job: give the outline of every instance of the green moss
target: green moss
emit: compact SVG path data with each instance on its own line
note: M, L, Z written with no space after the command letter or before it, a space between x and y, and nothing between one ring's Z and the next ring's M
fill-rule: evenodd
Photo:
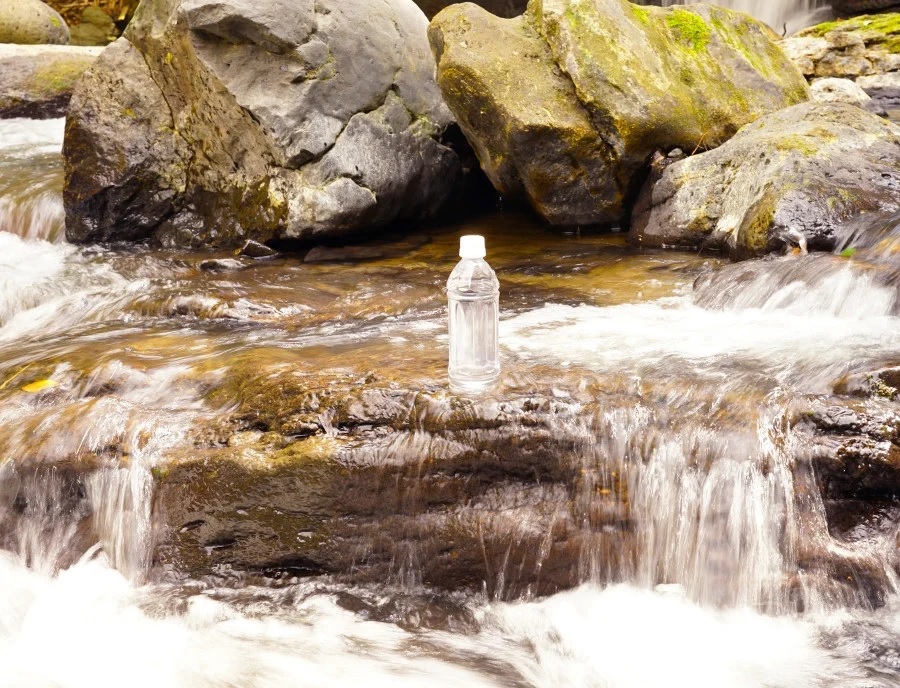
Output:
M632 13L638 21L645 25L649 25L650 21L650 11L645 7L629 3Z
M61 25L60 21L54 16L50 16L50 22L56 27L60 27Z
M666 23L675 39L680 42L689 44L694 51L699 51L705 49L709 41L711 33L710 27L706 23L703 18L687 10L675 9L670 12L666 18Z
M90 65L91 60L57 60L48 62L36 69L32 77L32 90L36 95L52 96L72 89L77 81Z
M865 15L841 21L826 22L807 29L798 35L804 36L823 37L832 31L857 32L863 33L866 44L871 47L880 45L884 47L891 53L900 54L900 13L887 13L878 15Z
M782 151L796 151L808 156L812 156L818 152L818 147L814 144L814 140L808 137L797 134L792 134L779 138L775 143L775 149Z
M770 193L766 193L750 212L749 218L745 222L741 229L741 237L738 241L738 245L743 246L745 250L753 254L762 254L767 252L769 235L771 229L775 222L775 202Z

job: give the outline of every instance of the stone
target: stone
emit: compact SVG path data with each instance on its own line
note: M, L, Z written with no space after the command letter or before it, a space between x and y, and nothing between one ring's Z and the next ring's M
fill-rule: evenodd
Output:
M835 228L846 220L872 210L894 211L900 208L900 127L853 106L840 103L806 103L769 115L742 129L731 141L717 149L669 165L643 191L644 201L637 204L631 230L632 241L645 246L704 247L727 251L736 259L761 255L791 243L805 243L811 248L831 248L835 241Z
M873 65L871 61L863 56L838 53L829 53L815 65L814 74L818 77L853 78L872 73Z
M264 259L273 258L279 255L277 251L265 245L253 240L249 240L237 251L237 255L245 256L256 259Z
M816 63L827 55L831 47L828 41L824 37L808 36L794 37L783 41L781 45L788 57L792 59L805 76L814 76Z
M850 104L865 108L872 99L863 89L852 80L835 78L827 78L814 80L811 85L811 92L812 100L818 102L838 102Z
M61 15L45 3L38 0L8 0L0 5L0 43L31 44L68 44L70 37L69 30Z
M782 42L784 50L807 76L851 78L900 70L900 13L888 13L877 15L865 15L842 21L827 22L804 30Z
M505 197L527 200L547 222L561 226L618 222L623 214L626 199L653 150L712 148L724 142L742 126L767 113L808 99L804 78L777 46L771 30L748 16L711 6L693 5L689 8L642 7L620 0L534 0L523 17L502 20L471 4L454 5L441 12L430 24L429 36L438 66L438 80L444 97L497 191Z
M64 199L67 215L67 236L73 241L141 240L150 235L162 219L174 214L177 189L185 187L191 152L187 142L176 132L172 114L143 57L129 41L120 38L103 51L73 93L63 146L66 183ZM123 119L128 123L127 132L123 126Z
M64 117L77 80L96 61L101 49L53 45L26 45L0 44L0 118L25 117L38 119Z
M863 402L835 398L824 400L812 400L797 414L796 422L816 437L809 459L815 464L823 495L826 499L844 498L889 499L900 496L900 407L884 399Z
M159 0L142 4L123 37L136 57L124 80L113 61L105 61L82 80L70 111L65 152L68 161L64 197L70 242L150 238L163 245L228 247L275 239L309 241L342 234L376 231L391 222L432 217L450 196L460 173L459 157L442 139L453 122L435 83L425 32L427 20L411 0L327 2ZM106 155L124 146L143 151L138 160ZM76 169L106 168L107 175L94 182ZM141 130L143 141L134 141L133 119L160 126ZM94 148L69 145L69 138L95 141ZM120 81L127 95L119 95L108 85ZM135 195L122 195L124 186L140 189ZM142 101L121 107L140 92Z
M888 111L900 111L900 71L897 72L860 77L856 82L872 99L873 103L882 110Z
M83 10L80 23L70 28L71 40L71 45L94 46L106 46L118 36L118 30L112 18L100 8L90 4Z

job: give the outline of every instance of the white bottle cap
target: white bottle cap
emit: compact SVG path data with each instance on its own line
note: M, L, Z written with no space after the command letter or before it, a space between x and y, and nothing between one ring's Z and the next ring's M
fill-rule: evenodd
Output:
M484 258L486 255L485 240L483 236L479 235L465 235L460 238L460 244L459 257L466 259L475 259Z

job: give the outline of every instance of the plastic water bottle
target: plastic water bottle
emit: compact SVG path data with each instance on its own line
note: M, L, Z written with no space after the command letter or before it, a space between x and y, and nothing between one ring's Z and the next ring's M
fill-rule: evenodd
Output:
M475 393L487 390L498 381L500 372L498 334L499 308L499 283L495 273L484 259L486 254L484 236L468 235L461 237L459 254L461 259L452 272L447 283L449 306L449 363L448 370L451 389L456 392Z

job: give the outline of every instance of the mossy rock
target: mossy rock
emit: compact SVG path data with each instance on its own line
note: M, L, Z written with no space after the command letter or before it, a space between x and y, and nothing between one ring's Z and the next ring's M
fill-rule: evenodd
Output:
M70 37L69 30L62 16L48 5L38 0L8 0L0 4L0 43L29 44L68 44Z
M446 100L496 189L505 196L526 198L547 221L563 226L619 221L636 178L654 150L713 148L727 140L742 126L765 114L806 100L809 92L801 74L780 50L770 29L744 14L704 5L673 8L641 7L622 0L532 0L524 17L502 20L471 4L450 6L433 20L428 33L438 64L438 80Z
M71 38L71 44L86 46L104 46L115 40L119 33L114 21L108 14L98 7L91 5L83 10L80 23L70 28Z
M674 246L728 251L734 259L755 256L803 241L811 248L832 249L837 225L864 212L900 210L900 128L853 105L838 103L805 103L770 115L748 126L720 148L670 164L660 176L645 188L632 224L632 240L644 246Z
M864 15L842 20L823 23L804 30L795 35L799 37L818 37L825 38L836 32L841 33L855 35L862 39L867 48L881 47L891 54L900 54L900 13L896 12L872 15Z

